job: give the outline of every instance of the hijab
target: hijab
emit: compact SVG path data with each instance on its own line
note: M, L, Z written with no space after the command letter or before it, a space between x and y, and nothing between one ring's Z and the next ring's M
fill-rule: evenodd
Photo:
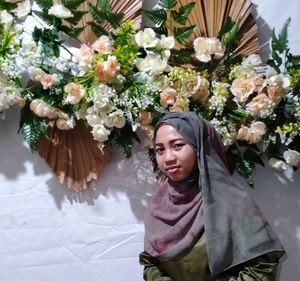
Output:
M238 182L230 175L223 147L213 126L193 112L171 112L162 117L157 124L154 134L154 142L158 128L163 124L167 124L175 128L195 150L197 160L197 181L188 179L176 185L167 179L160 187L150 203L145 218L145 250L151 255L161 260L165 260L178 258L194 246L204 232L210 269L212 273L219 273L261 255L272 252L277 252L279 257L284 251L280 243L250 196Z

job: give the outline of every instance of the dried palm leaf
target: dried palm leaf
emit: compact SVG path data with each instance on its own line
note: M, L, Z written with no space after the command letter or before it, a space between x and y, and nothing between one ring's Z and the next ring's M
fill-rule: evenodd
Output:
M190 25L197 25L197 29L186 45L191 45L194 39L199 36L210 37L215 37L228 17L229 15L233 21L240 21L240 28L238 34L238 38L240 41L240 46L234 51L238 54L248 55L259 52L259 44L257 30L257 26L254 18L252 14L252 4L250 0L195 0L196 4L189 17L187 24ZM191 2L188 0L178 0L177 8L178 8Z
M142 17L141 15L142 11L142 0L110 0L111 7L113 13L124 13L124 21L129 20L129 19L133 21L133 25L137 28L141 27ZM95 41L97 37L94 33L92 29L88 24L89 22L93 21L92 16L88 13L83 16L77 27L82 27L87 26L83 31L78 38L81 43L90 44ZM96 5L97 0L87 0L80 6L80 10L84 11L88 11L90 4ZM108 25L104 26L105 31L111 31L112 27Z
M106 163L110 161L112 153L111 147L107 147L102 154L97 146L97 142L93 138L89 128L82 123L78 123L73 130L61 130L52 125L51 134L50 139L44 138L40 139L37 146L38 153L47 163L50 166L57 177L60 183L77 192L85 190L87 187L89 182L98 178L102 171Z

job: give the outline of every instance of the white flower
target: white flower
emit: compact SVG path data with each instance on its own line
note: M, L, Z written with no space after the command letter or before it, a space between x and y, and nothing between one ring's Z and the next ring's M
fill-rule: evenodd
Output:
M170 36L166 37L165 35L161 35L161 39L158 42L157 47L161 49L168 49L168 50L173 48L175 45L175 40L173 36Z
M121 128L125 126L126 122L126 120L124 116L124 112L121 110L119 109L115 111L111 113L110 113L105 121L105 125L108 127L114 127Z
M105 126L101 124L98 124L94 126L93 125L92 134L94 138L94 139L101 143L102 143L108 140L109 134L110 136L110 132L109 130L105 128Z
M289 149L290 150L285 151L283 154L283 156L285 160L289 165L297 167L300 167L300 153L298 151Z
M73 15L70 10L63 6L64 5L59 4L55 4L49 9L48 13L49 15L53 15L59 18L64 19L68 18L73 17Z
M102 119L100 118L101 117L95 114L89 114L85 116L85 117L87 121L90 126L94 126L101 123L102 121Z
M5 10L1 11L0 12L0 23L3 24L5 30L6 30L10 29L13 23L13 16Z
M26 0L18 4L17 8L16 8L13 10L12 11L16 14L17 18L22 19L26 18L26 17L31 11L31 4L29 0Z
M252 54L250 55L243 60L242 65L245 66L258 66L263 63L262 62L261 57L257 54Z
M290 85L290 81L288 77L287 77L282 74L274 74L276 75L269 76L267 80L270 86L276 86L280 87L283 91L285 93L287 93L289 90Z
M268 163L272 169L273 169L280 172L286 170L288 166L284 161L274 158L270 158L268 162Z
M21 50L25 53L27 53L27 52L36 50L37 46L35 42L31 36L30 37L28 36L24 36L23 40L22 41L22 46L23 50Z
M198 60L202 62L208 62L212 59L212 55L215 58L220 58L224 55L224 51L221 44L220 40L217 38L201 37L199 37L195 39L193 43L196 54L195 55Z
M39 81L39 80L45 73L41 68L31 67L29 69L29 75L31 79L35 81Z
M156 35L153 29L149 28L145 28L144 30L141 30L136 33L135 37L135 41L139 47L148 48L154 47L157 45L158 41L158 40L156 37Z
M143 59L137 59L136 61L136 65L139 71L145 72L149 72L150 75L156 75L160 74L168 69L168 65L166 61L166 60L161 59L161 58L159 55L151 54L149 55L148 55Z

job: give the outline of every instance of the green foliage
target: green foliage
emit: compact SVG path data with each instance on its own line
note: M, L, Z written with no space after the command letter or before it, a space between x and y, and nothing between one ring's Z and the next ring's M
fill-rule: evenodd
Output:
M0 57L5 57L10 54L9 53L11 48L10 46L12 41L15 36L15 34L12 34L7 31L4 31L2 36L2 41L0 41Z
M235 168L235 169L246 181L249 185L249 186L254 187L254 182L255 164L251 161L243 160L240 162L236 163Z
M9 11L14 9L18 6L17 5L16 3L10 3L6 2L3 0L1 1L0 2L0 10L5 10Z
M194 55L194 50L189 48L185 48L187 49L175 50L173 51L171 56L170 60L172 64L184 64L189 62L192 55L193 53Z
M62 0L62 4L67 8L70 10L72 10L72 14L73 12L73 11L78 9L80 5L84 3L87 0Z
M185 25L187 20L188 20L188 17L190 14L195 5L195 2L192 2L180 7L178 12L173 10L172 12L171 10L171 15L175 22L181 24L181 25Z
M165 10L163 9L159 9L151 11L148 10L144 10L143 12L156 26L160 27L164 25L167 19L167 14Z
M236 22L232 22L230 18L229 20L228 27L230 27L229 31L223 34L222 39L223 43L224 42L226 53L231 53L235 49L238 47L239 43L237 36L240 26L240 22L239 20ZM223 33L225 31L224 29Z
M169 10L175 7L177 3L177 0L159 0L158 5L164 9Z
M190 26L175 28L174 29L174 36L177 41L182 44L186 43L186 42L190 36L194 33L197 27L196 25L192 25Z
M289 53L288 44L288 28L291 21L290 17L285 23L283 27L279 33L277 37L273 28L272 37L272 41L271 45L272 49L272 55L271 53L272 58L267 63L274 68L277 72L281 72L282 70L281 68Z
M78 28L63 26L62 24L61 29L62 33L63 32L72 38L77 38L81 33L84 29L84 27Z
M22 112L19 127L19 131L22 135L29 146L31 151L34 152L36 151L36 147L38 142L41 137L49 137L50 132L50 128L47 122L43 119L39 118L32 113L29 107L30 106L25 106L22 110Z
M90 22L88 23L95 35L99 37L99 36L104 35L108 35L108 32L100 25L93 22Z
M35 0L35 2L40 8L45 9L50 9L53 4L53 1L51 0Z
M87 12L85 11L73 11L72 14L73 12L73 17L71 17L63 20L71 24L72 25L76 26L82 18Z
M34 40L38 45L39 41L42 45L44 55L50 56L54 56L58 57L60 52L59 47L62 43L62 42L59 38L58 32L56 28L48 29L43 29L35 27L33 32L32 35Z
M137 136L132 130L132 128L130 124L126 123L126 124L123 128L116 130L113 131L112 141L113 145L116 145L122 152L126 158L127 158L131 157L132 153L133 144L133 140L134 138L137 142L141 142Z
M104 13L108 14L112 14L112 7L111 9L110 1L108 0L100 0L98 3L98 8L100 8Z

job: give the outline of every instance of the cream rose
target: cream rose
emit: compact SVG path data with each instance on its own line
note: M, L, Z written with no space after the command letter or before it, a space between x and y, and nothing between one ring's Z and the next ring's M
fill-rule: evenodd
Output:
M126 123L126 119L122 110L119 109L115 111L111 113L110 113L105 121L105 125L108 127L113 128L111 127L122 128L124 127Z
M240 128L236 137L236 139L248 141L249 143L250 144L255 143L259 143L262 139L266 132L266 126L263 122L257 121L258 122L253 122L250 127L242 126Z
M170 106L174 105L175 101L176 101L177 91L174 89L169 87L162 91L160 95L160 103L164 108L168 108Z
M256 86L253 80L251 79L242 79L238 78L233 81L231 90L233 95L234 95L239 103L243 105L247 100L251 94L253 94L256 88Z
M161 37L159 41L158 42L157 47L161 49L168 49L168 50L173 48L175 45L175 41L174 37L170 36L166 37L165 35L161 35Z
M101 143L102 143L108 140L110 133L110 132L105 126L101 124L96 124L98 125L93 126L92 130L92 134L95 140Z
M289 167L288 166L284 161L274 158L270 158L268 161L269 166L273 169L280 172L285 170Z
M283 153L283 157L287 163L288 164L292 166L299 167L300 167L300 153L298 151L289 149Z
M25 1L18 3L18 7L11 11L16 14L17 18L22 19L26 18L26 17L31 11L31 4L29 0L25 0Z
M13 23L13 16L5 10L1 11L0 12L0 23L3 24L5 30L9 30L11 27Z
M248 56L243 60L242 65L247 66L258 66L262 64L262 62L261 57L257 54L252 54Z
M162 59L159 55L153 54L149 54L151 55L147 55L144 59L140 59L140 58L136 60L136 65L139 71L144 72L149 72L151 76L152 75L156 75L160 74L166 70L167 70L168 66L167 61Z

